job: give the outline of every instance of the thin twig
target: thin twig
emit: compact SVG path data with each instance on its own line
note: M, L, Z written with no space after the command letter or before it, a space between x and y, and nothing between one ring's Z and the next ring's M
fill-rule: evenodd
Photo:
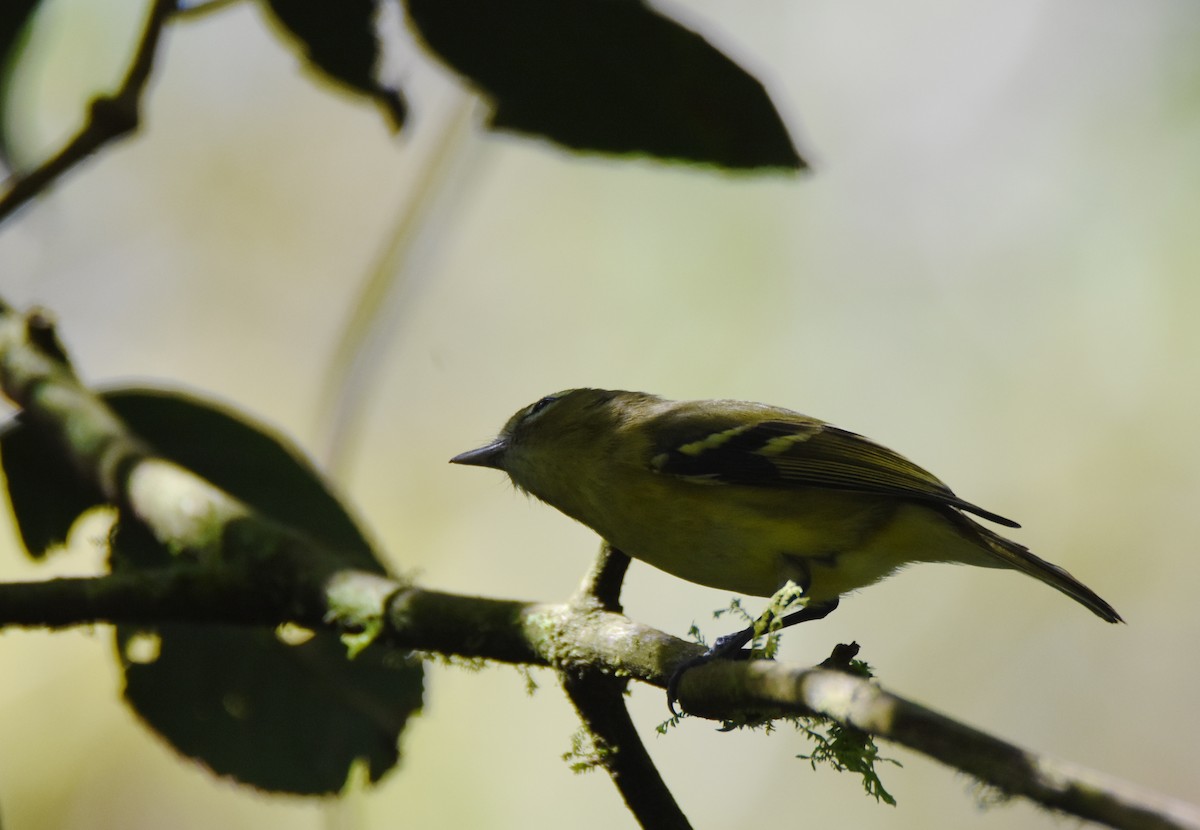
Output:
M563 687L576 709L590 738L592 756L591 762L607 771L628 807L642 827L648 830L691 830L691 825L664 781L644 745L628 713L625 694L628 680L593 672L563 673Z
M582 582L573 601L581 607L595 607L602 610L621 613L620 595L624 578L631 561L629 556L604 541L591 567Z
M376 383L384 335L391 341L396 337L397 318L407 310L401 303L412 302L423 282L415 255L427 239L438 204L466 179L462 174L473 131L478 100L464 92L444 120L428 158L423 161L415 184L411 186L394 220L385 245L368 270L321 384L323 408L318 417L318 458L324 470L336 480L344 476L359 432L357 428Z
M67 172L105 145L134 132L140 124L140 103L154 66L165 25L176 11L177 0L155 0L144 28L134 58L122 83L115 94L95 98L91 103L88 120L84 127L53 156L27 174L15 174L9 179L7 192L0 199L0 224L23 205L46 190Z
M1200 830L1200 808L1079 766L1031 752L889 692L869 680L840 671L800 668L765 660L714 663L690 672L680 687L680 699L689 713L712 718L732 708L819 714L884 739L899 743L973 776L1009 795L1022 796L1053 809L1112 827L1145 830Z
M563 687L578 713L589 738L591 756L589 762L606 770L630 810L644 828L659 830L690 830L691 826L649 755L628 713L625 694L629 679L586 669L559 671ZM620 614L620 592L630 561L629 556L604 542L570 604L573 613Z

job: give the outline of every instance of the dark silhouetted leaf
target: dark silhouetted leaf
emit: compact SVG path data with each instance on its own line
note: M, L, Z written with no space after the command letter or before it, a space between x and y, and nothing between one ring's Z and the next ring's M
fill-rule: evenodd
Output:
M338 637L322 630L300 645L287 645L268 630L239 626L170 624L157 627L158 655L151 663L130 661L135 641L148 635L146 627L117 626L116 643L124 671L126 700L138 715L181 753L204 764L213 771L265 790L303 794L332 794L344 787L351 765L360 758L367 763L371 780L377 780L398 762L398 739L409 719L422 705L423 671L420 663L384 649L368 648L351 661ZM168 568L170 556L140 524L121 523L113 541L124 567L147 567L155 561Z
M41 559L53 547L64 543L73 524L82 513L104 503L99 492L85 484L62 458L60 450L39 431L31 427L21 414L6 422L0 432L0 460L6 480L8 498L25 548L32 558Z
M285 440L217 405L182 394L148 389L115 389L100 394L132 430L162 455L189 469L280 522L287 523L330 548L344 552L347 565L383 572L367 541L317 471ZM35 559L44 555L49 547L64 542L74 521L86 510L104 504L100 493L83 482L62 456L60 450L18 414L0 429L0 459L7 481L9 498L26 548Z
M245 627L171 624L158 627L159 655L152 663L124 660L131 639L145 634L145 628L118 626L117 645L125 669L126 699L138 714L182 753L218 772L263 789L304 794L332 793L340 790L355 759L366 759L374 781L396 764L400 733L423 699L423 671L419 662L369 648L351 661L336 636L323 631L301 645L287 645L269 631ZM221 408L181 395L143 389L106 393L105 399L133 430L162 454L199 474L261 512L302 531L340 553L350 566L383 572L368 542L316 471L297 452L278 437ZM113 541L114 568L170 567L172 556L135 522L121 522Z
M142 718L178 750L223 775L265 789L305 794L333 793L342 788L353 761L364 758L375 781L397 762L399 737L409 718L422 706L423 666L387 651L368 648L351 661L337 637L325 631L298 645L284 643L271 631L248 627L170 624L150 632L159 642L157 659L147 663L128 660L130 644L147 633L146 627L118 626L116 643L125 672L127 701ZM104 392L103 397L132 430L164 456L196 472L268 516L297 529L342 555L347 565L381 573L384 569L361 531L312 466L286 441L227 409L182 394L143 389ZM78 514L102 501L74 475L55 447L18 417L0 431L0 451L11 500L26 545L36 556L64 538ZM113 571L171 567L176 560L138 521L121 514L111 543Z
M152 446L157 453L187 468L255 508L263 514L299 530L311 538L345 555L347 565L383 573L367 540L321 476L304 457L302 452L278 435L227 408L181 393L139 388L106 391L101 396L140 438Z
M367 649L351 661L337 637L322 631L302 645L283 645L268 631L227 626L164 625L158 630L162 650L155 663L125 663L125 698L140 717L182 753L218 773L265 790L303 794L334 794L344 786L351 765L357 758L367 761L373 782L393 767L398 759L398 739L410 717L422 706L422 666L383 649ZM121 626L117 647L123 650L137 631Z
M307 60L323 73L353 90L372 97L383 106L395 130L403 126L407 111L406 100L398 86L380 78L378 70L382 63L385 50L376 21L381 0L268 0L268 4L277 19L303 46Z
M41 0L0 0L0 160L8 164L10 156L6 116L8 99L9 82L16 63L16 58L27 31L27 25Z
M429 47L448 64L483 90L493 101L492 127L542 136L574 149L612 153L637 153L735 168L802 168L803 163L762 84L699 35L636 0L405 0L410 17Z

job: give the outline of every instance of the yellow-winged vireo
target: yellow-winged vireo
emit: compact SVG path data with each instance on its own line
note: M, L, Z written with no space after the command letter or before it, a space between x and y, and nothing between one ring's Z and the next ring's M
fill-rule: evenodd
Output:
M650 394L584 388L549 395L515 413L492 443L454 457L450 462L504 470L515 485L593 529L613 547L678 577L714 588L769 597L791 582L800 589L806 607L782 619L783 626L828 615L843 594L870 585L913 562L950 562L1021 571L1065 593L1108 622L1122 621L1115 609L1070 574L965 516L965 512L1011 528L1018 524L960 499L936 477L898 454L859 435L784 408L732 400L670 401ZM751 628L720 640L705 658L739 649L763 630Z

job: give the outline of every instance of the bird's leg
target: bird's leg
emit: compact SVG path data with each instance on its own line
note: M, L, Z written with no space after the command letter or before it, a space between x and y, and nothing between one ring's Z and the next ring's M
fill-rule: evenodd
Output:
M676 669L669 680L667 688L668 707L672 714L677 714L674 705L680 680L686 671L719 658L746 659L752 654L749 650L743 651L743 647L764 634L777 631L802 622L824 618L838 607L839 598L819 603L813 603L797 611L783 615L787 607L803 596L803 591L790 579L772 598L768 608L746 629L718 638L706 652L685 662Z
M766 608L754 622L751 642L780 631L784 626L784 613L791 607L805 598L805 588L790 578L772 596ZM773 649L769 636L763 656L769 657L773 656Z
M839 606L839 599L835 598L823 603L815 603L788 615L783 618L779 627L781 629L802 622L821 619L827 616Z

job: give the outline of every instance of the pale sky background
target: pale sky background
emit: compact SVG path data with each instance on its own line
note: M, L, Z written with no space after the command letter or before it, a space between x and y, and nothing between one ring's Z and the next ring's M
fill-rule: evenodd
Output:
M965 498L1023 523L1013 537L1075 574L1116 606L1130 624L1110 627L1054 591L1014 573L925 565L846 599L836 614L785 636L784 658L811 664L838 642L858 641L887 688L1015 742L1180 796L1196 798L1200 556L1200 326L1200 8L1182 0L879 2L701 0L668 7L763 78L815 167L805 178L733 177L682 167L569 155L537 141L470 136L377 345L376 377L341 486L394 567L439 590L554 601L570 595L598 544L590 530L514 493L496 472L449 467L445 459L490 437L514 410L548 392L579 385L641 389L675 397L741 397L788 406L866 434L929 467ZM90 162L0 231L0 297L53 310L82 375L94 382L159 382L202 391L250 412L317 451L326 370L358 289L442 136L438 123L460 95L430 64L409 61L416 118L405 137L390 137L375 107L318 86L248 4L172 30L139 135ZM362 827L621 828L633 823L604 774L574 776L562 762L576 719L548 671L532 698L515 670L430 667L428 707L406 734L404 766L335 818L317 802L257 795L181 760L122 707L108 629L63 633L4 631L0 644L0 810L6 830L325 827L348 818ZM810 771L798 735L721 734L699 720L656 738L666 711L662 692L634 686L631 707L653 755L697 827L1060 828L1063 822L1020 802L980 811L969 781L908 751L884 745L905 767L880 770L899 807L876 806L852 776ZM56 0L13 101L22 154L35 159L75 126L88 91L118 78L143 2ZM695 620L712 636L724 631L709 615L730 597L633 565L623 594L629 616L681 636ZM89 536L43 567L23 562L6 518L0 579L94 572L102 556Z

